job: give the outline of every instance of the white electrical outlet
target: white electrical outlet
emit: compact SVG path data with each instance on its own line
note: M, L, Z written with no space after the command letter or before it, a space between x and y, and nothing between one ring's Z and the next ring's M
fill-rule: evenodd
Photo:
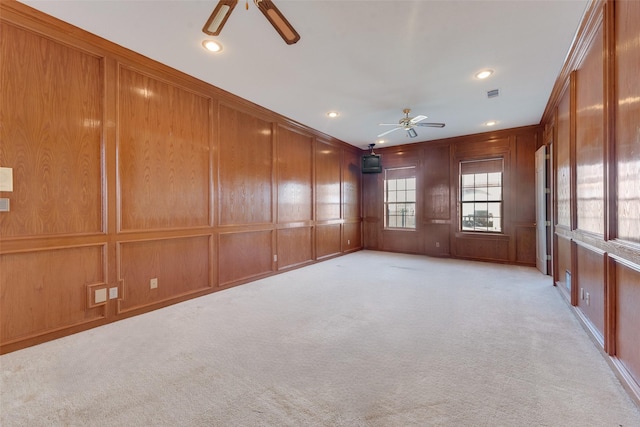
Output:
M435 245L438 249L440 247L440 243L438 242L436 242Z
M350 245L350 240L349 241L348 239L347 244Z
M113 288L109 288L109 299L117 299L118 297L118 288L116 287L111 287Z
M277 255L274 255L273 257L273 261L276 262L277 262Z
M152 278L150 281L150 289L156 289L158 286L158 279L156 278Z

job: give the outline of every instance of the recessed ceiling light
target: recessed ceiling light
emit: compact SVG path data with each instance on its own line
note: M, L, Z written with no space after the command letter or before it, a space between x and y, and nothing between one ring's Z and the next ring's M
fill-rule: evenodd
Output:
M326 115L331 118L335 118L339 116L340 114L338 112L334 111L331 111L326 114Z
M494 70L486 69L475 74L475 77L478 79L485 79L492 75Z
M384 144L386 141L384 139L381 139L376 141L378 144Z
M487 126L493 126L497 124L497 122L495 121L488 121L484 124Z
M219 43L213 40L208 39L203 41L202 44L204 48L211 52L217 52L215 53L222 51L222 45Z

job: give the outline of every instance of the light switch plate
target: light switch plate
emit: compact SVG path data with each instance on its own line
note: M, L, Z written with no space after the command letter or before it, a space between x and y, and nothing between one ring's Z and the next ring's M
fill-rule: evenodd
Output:
M100 289L96 289L95 292L94 302L95 304L99 304L107 301L107 290L106 288L102 288Z
M116 287L111 287L113 288L109 288L109 299L117 299L118 297L118 288Z
M13 183L12 168L4 167L0 167L0 191L11 192L13 191Z

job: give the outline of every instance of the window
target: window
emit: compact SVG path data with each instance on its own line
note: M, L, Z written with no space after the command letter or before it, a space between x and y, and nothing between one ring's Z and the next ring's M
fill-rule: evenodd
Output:
M461 208L460 227L462 231L491 232L502 232L503 190L503 159L486 159L488 160L468 161L460 162L460 198Z
M384 229L416 229L416 223L415 209L416 205L416 186L415 167L404 167L398 168L384 169L384 207L385 211L384 220Z

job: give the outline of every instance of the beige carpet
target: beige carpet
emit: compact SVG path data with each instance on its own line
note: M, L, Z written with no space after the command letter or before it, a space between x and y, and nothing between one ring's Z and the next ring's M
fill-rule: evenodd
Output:
M640 426L640 413L548 278L531 268L363 251L265 279L0 357L1 369L1 426L543 426Z

